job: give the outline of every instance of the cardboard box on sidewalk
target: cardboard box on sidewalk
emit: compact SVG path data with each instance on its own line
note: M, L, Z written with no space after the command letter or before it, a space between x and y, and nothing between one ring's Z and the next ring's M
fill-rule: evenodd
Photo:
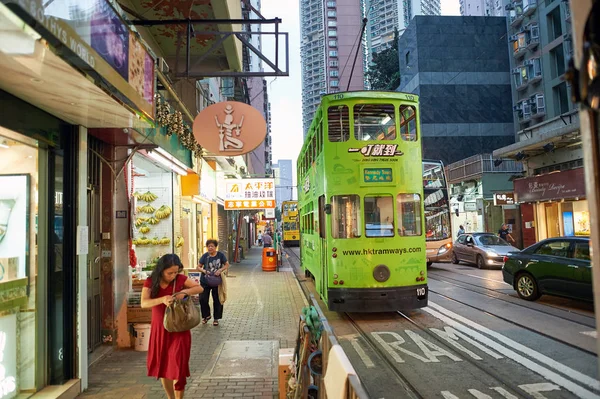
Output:
M135 307L127 307L127 323L150 323L152 316L152 308L142 308L137 306Z
M294 348L284 348L279 350L278 382L279 396L280 399L286 399L287 388L287 384L290 376L290 366L293 360L294 352Z

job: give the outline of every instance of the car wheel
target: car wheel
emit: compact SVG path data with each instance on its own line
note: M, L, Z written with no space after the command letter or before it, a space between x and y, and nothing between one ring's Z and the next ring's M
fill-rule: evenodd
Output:
M430 268L432 266L433 262L427 262L427 268Z
M517 276L516 285L516 290L520 298L530 301L533 301L539 298L539 294L537 284L534 277L527 273L523 273Z
M482 256L478 254L476 262L478 268L481 269L485 268L485 262Z
M460 262L455 252L453 252L452 255L452 263L455 264L459 264Z

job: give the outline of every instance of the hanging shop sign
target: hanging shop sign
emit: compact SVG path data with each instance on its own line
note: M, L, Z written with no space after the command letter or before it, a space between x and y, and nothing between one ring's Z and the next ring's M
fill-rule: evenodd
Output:
M464 211L467 212L472 212L477 211L477 203L475 202L465 202L464 205Z
M530 177L514 180L514 186L517 202L530 202L568 198L585 197L586 193L585 189L584 168L578 168L569 170L541 175L533 177Z
M232 101L227 101L214 104L206 108L198 114L193 123L193 134L200 145L213 154L223 156L233 156L242 155L252 151L260 145L266 139L267 127L264 117L256 108L244 103Z
M225 210L252 209L262 209L275 208L276 204L275 197L274 179L226 179Z
M91 0L83 2L77 2L70 0L57 0L49 2L42 0L2 0L3 3L11 5L11 10L26 21L33 19L39 23L38 33L56 47L60 45L69 49L80 60L74 60L79 67L82 60L91 70L86 72L95 72L117 90L113 93L151 118L154 118L154 90L155 84L154 59L146 48L124 22L108 0Z
M494 204L495 206L508 205L514 205L515 203L515 197L514 193L510 192L512 193L494 193L493 198Z

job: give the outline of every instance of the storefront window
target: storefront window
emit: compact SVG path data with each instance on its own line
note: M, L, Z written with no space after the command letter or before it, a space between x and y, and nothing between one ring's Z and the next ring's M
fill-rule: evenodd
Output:
M398 234L401 236L419 236L422 234L421 221L421 212L420 195L416 194L398 194L397 199L398 225Z
M0 376L0 397L26 397L31 395L22 392L35 389L35 376L36 360L35 345L31 345L36 336L36 286L38 254L38 166L39 152L36 142L0 127L0 298L9 297L12 301L4 302L0 299L0 368L2 372Z
M365 233L366 237L394 237L394 231L393 197L389 195L383 196L365 196L364 201Z
M331 197L332 211L332 238L356 238L361 236L360 211L360 197L357 195L340 195Z
M134 231L132 243L134 244L139 267L138 271L142 275L134 277L144 278L151 273L160 257L165 254L173 252L174 244L172 211L173 213L173 174L151 160L140 155L136 155L133 159L134 180L133 187L134 215L133 219ZM183 259L184 263L189 260Z

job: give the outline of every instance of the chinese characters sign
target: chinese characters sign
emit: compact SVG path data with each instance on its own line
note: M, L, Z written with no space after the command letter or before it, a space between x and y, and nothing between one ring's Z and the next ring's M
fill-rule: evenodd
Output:
M586 193L585 189L584 172L583 167L574 169L532 177L517 179L514 182L514 187L518 202L531 202L543 200L552 200L564 198L585 197Z
M230 210L263 209L275 208L276 204L275 197L275 188L274 179L230 179L226 180L225 209Z
M513 205L515 204L515 200L514 193L494 193L494 204L495 206L508 205Z
M361 148L349 148L348 151L349 153L356 152L360 152L363 156L368 157L389 157L400 156L404 154L396 148L399 146L395 144L373 144L371 145L366 145Z
M393 182L392 168L364 168L364 182Z

